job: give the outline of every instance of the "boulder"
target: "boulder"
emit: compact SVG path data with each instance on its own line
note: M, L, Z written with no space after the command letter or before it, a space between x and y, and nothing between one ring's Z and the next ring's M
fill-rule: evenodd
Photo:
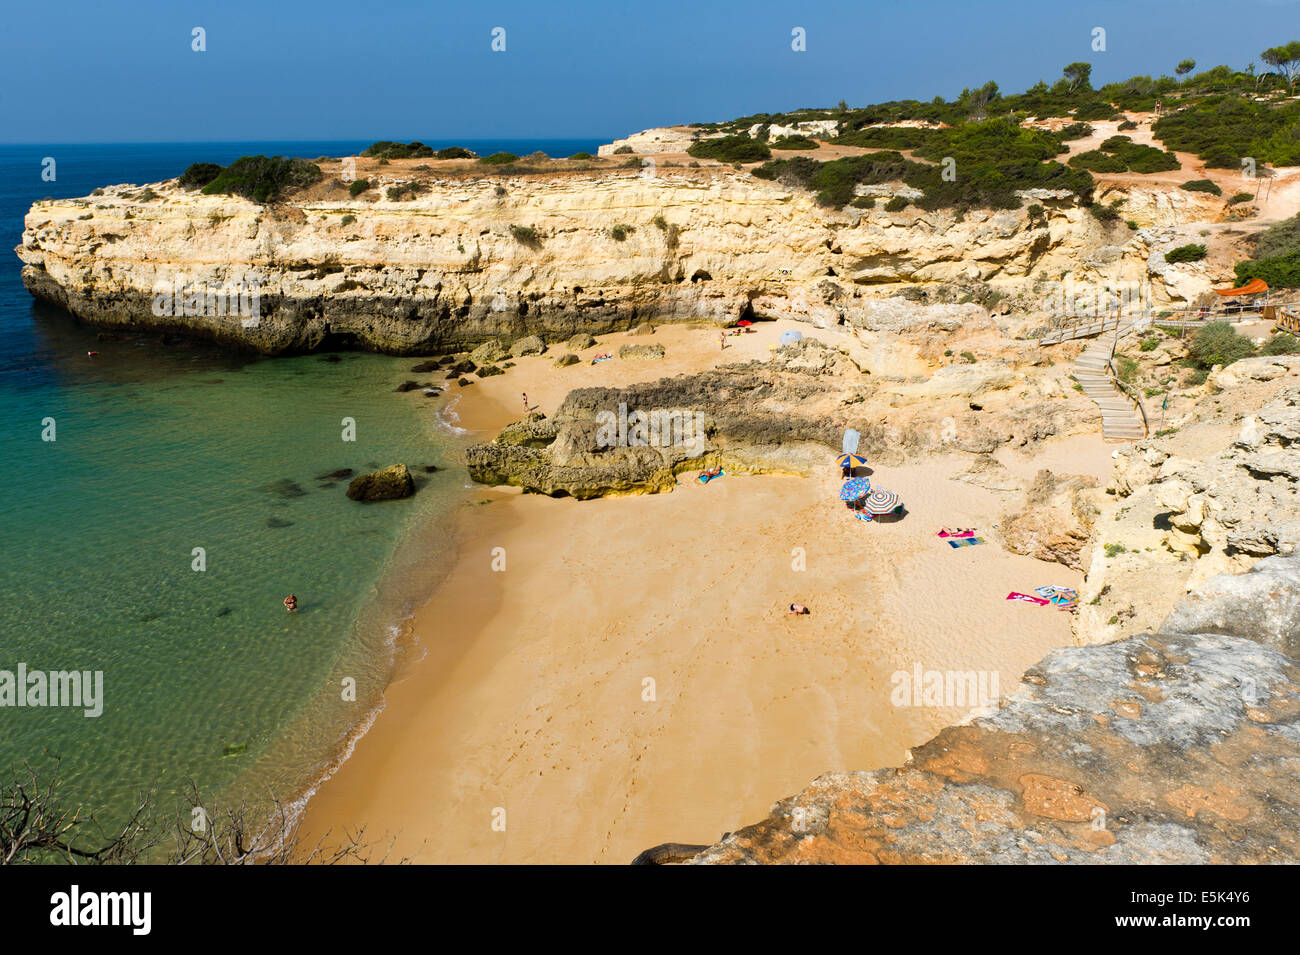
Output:
M575 352L594 347L597 343L596 339L591 335L587 333L577 333L572 336L565 345L569 350Z
M355 501L375 501L399 499L411 496L415 493L414 481L406 464L397 464L380 470L361 475L351 481L346 493L348 498Z
M1253 640L1290 657L1300 659L1300 555L1267 557L1259 561L1245 574L1219 574L1208 579L1180 602L1166 619L1161 629L1165 632L1183 634L1211 633Z
M628 334L635 336L647 336L655 334L653 326L648 323L641 323L630 329Z
M567 353L557 358L554 364L557 367L564 367L580 363L580 357L571 353Z
M504 374L504 369L495 365L488 364L478 367L477 374L479 378L484 378Z
M477 364L498 362L505 358L509 353L505 346L497 340L490 340L474 349L470 354L470 359Z
M667 352L662 344L625 344L620 347L618 354L618 359L639 359L646 360L663 359Z
M531 335L515 341L510 349L510 357L517 357L543 354L546 350L546 344L539 336Z

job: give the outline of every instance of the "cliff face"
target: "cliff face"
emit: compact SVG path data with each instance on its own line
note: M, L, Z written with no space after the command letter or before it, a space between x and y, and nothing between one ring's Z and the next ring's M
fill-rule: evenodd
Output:
M36 203L28 214L19 254L26 288L87 321L107 326L189 332L271 353L343 345L399 353L423 353L534 333L554 341L576 333L621 330L641 321L732 320L753 313L802 319L818 324L863 324L872 300L902 283L981 282L1025 293L1028 308L1042 306L1045 293L1025 278L1070 275L1081 281L1147 278L1147 253L1126 229L1105 228L1070 199L1030 196L1046 213L1031 218L1026 210L966 213L822 209L808 195L716 165L697 169L659 168L655 174L620 170L509 177L437 178L393 164L371 180L378 188L354 199L330 166L323 185L273 205L184 191L174 181L149 187L107 186L99 196ZM212 307L210 294L242 283L259 291L255 313ZM427 191L396 201L383 197L386 185L422 180ZM158 291L179 291L190 306L159 315Z

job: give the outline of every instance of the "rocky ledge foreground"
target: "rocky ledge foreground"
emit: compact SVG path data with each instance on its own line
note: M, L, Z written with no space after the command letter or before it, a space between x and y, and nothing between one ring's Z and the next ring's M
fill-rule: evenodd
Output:
M694 857L696 863L1001 863L1214 864L1295 862L1300 856L1300 790L1295 769L1300 752L1300 664L1253 641L1247 626L1230 633L1165 631L1105 645L1057 650L1025 674L1024 681L996 713L945 730L912 753L910 763L898 769L821 776L800 794L777 803L768 819L736 832ZM1300 558L1271 558L1269 572L1244 585L1258 597L1282 579L1292 594L1300 594ZM1227 599L1216 610L1228 618L1252 603ZM1291 626L1300 628L1300 614L1292 610Z

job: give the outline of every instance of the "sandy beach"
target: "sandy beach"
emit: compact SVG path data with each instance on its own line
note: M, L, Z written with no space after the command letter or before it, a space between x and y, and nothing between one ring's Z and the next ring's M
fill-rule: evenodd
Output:
M456 566L412 624L416 652L386 692L385 708L349 759L309 802L304 825L308 834L365 826L370 839L394 840L391 856L436 863L628 863L639 851L666 841L705 843L765 815L773 802L827 771L873 769L900 763L908 749L970 713L972 707L893 705L891 675L913 669L996 673L1003 694L1051 648L1071 644L1070 617L1052 608L1006 600L1006 594L1051 584L1078 587L1080 575L1062 566L1003 551L994 529L1008 495L952 479L971 459L943 456L871 472L872 484L898 491L909 509L903 521L863 523L851 518L837 498L840 479L828 453L828 468L815 476L727 475L704 486L686 474L672 493L579 501L477 488L456 521ZM667 345L666 360L552 367L559 348L464 389L452 401L458 423L487 437L522 413L522 393L548 414L571 388L652 379L764 354L787 324L767 323L720 352L717 330L660 328L652 340ZM1038 467L1105 476L1112 448L1093 436L1048 442L1033 459L1009 452L1000 458L1012 473L1030 477ZM988 543L954 550L935 533L942 526L975 527ZM643 337L604 336L594 354ZM792 600L812 609L808 617L785 613Z

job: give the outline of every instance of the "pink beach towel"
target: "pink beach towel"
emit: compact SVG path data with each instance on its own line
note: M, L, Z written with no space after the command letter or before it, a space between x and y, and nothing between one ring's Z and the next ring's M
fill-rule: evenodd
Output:
M1049 604L1049 600L1021 593L1013 592L1007 595L1006 599L1026 602L1041 606L1045 606Z

